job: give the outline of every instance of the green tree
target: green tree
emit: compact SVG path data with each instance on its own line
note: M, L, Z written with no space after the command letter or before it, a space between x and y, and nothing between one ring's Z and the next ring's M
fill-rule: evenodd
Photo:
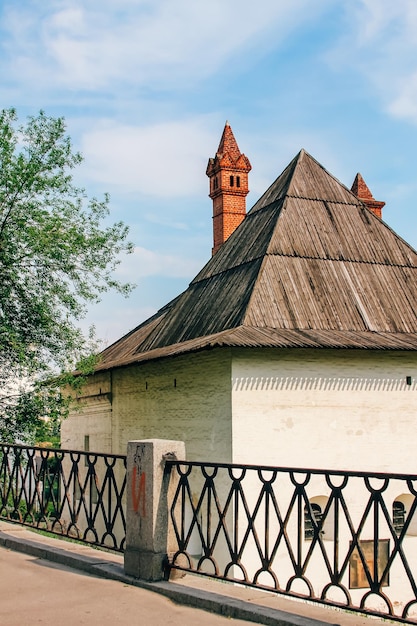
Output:
M86 337L78 326L89 303L99 301L102 292L112 289L127 295L133 286L116 281L113 274L122 253L132 252L132 245L127 241L128 229L121 221L108 225L109 201L107 194L102 201L88 197L84 189L77 187L73 178L73 169L83 161L81 155L73 149L63 118L50 118L43 111L20 125L14 108L0 112L0 440L27 440L47 418L54 429L68 407L68 398L62 394L63 384L79 385L83 379L63 374L77 367L87 373L94 364L94 351L98 348L92 332Z

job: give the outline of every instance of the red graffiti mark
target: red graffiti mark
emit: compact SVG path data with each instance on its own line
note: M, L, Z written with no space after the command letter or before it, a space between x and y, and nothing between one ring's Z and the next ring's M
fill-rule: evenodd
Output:
M142 503L140 516L146 517L146 496L145 492L146 482L146 473L141 473L138 481L138 473L137 468L136 466L133 467L132 486L131 484L132 493L133 511L138 514L140 505Z

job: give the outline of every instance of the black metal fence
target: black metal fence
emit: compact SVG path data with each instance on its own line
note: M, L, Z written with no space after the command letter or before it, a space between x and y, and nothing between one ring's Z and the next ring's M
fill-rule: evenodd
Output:
M252 586L282 594L408 623L417 623L417 475L406 475L205 463L178 461L168 461L174 495L170 507L170 520L178 548L167 567ZM126 456L0 444L0 518L122 552L125 546L126 524Z
M178 548L169 565L169 569L176 569L241 583L286 595L384 617L407 623L417 623L417 476L374 474L304 469L277 468L222 464L170 462L173 474L178 482L170 513Z
M123 551L125 542L126 528L124 495L126 487L126 456L67 450L0 444L0 517L4 519L72 538L91 544L95 544L116 551Z

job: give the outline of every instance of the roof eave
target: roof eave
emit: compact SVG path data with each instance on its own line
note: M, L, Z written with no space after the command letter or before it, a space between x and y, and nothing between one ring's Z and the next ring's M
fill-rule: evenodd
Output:
M151 350L113 361L103 362L96 367L95 371L100 372L161 359L173 358L186 354L219 348L230 348L234 347L247 348L309 349L317 350L334 349L385 351L417 351L417 333L388 333L364 331L336 331L316 329L303 330L258 328L241 326L234 329L164 347Z

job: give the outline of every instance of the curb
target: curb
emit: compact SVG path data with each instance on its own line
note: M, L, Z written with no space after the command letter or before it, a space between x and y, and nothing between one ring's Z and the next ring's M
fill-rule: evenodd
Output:
M83 572L92 575L114 580L163 595L174 602L234 619L238 619L266 626L340 626L333 622L325 622L288 613L277 609L273 609L216 593L176 584L175 582L147 582L139 580L125 574L123 568L120 564L102 558L71 552L63 548L45 544L39 541L14 537L9 535L5 531L0 531L0 546L10 550L21 552L38 558L51 561Z

